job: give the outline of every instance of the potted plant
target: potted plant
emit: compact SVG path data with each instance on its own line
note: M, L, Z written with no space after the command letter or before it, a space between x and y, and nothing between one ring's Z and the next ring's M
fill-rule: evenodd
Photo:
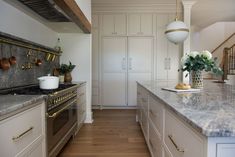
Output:
M64 82L72 82L72 78L71 74L72 70L77 66L75 65L73 65L70 61L69 64L61 64L60 66L60 70L59 70L61 75L64 75Z
M191 74L191 82L192 88L203 88L203 84L202 71L204 70L207 72L211 71L217 75L222 75L223 73L223 72L220 67L217 66L216 62L217 58L212 58L212 54L208 51L196 52L198 51L193 51L188 54L184 55L181 59L181 68L178 70L187 71ZM189 75L187 74L185 77L186 77Z

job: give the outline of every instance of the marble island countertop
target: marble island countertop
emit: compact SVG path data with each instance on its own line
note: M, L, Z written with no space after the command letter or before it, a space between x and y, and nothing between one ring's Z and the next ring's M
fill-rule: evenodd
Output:
M162 90L162 87L174 87L175 84L149 81L147 82L137 82L142 86L148 90L164 102L166 107L168 108L180 117L184 121L200 132L202 134L208 137L226 137L235 136L235 86L227 85L228 84L214 83L213 81L205 80L204 83L204 88L199 92L183 92L179 93Z
M0 95L0 120L2 120L6 118L16 114L31 107L33 107L34 104L45 99L48 96L42 95Z

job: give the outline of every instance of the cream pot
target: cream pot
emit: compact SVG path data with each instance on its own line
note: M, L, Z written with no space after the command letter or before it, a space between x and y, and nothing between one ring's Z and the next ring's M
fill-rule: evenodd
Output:
M57 89L59 85L59 77L51 76L43 76L38 78L39 82L40 89L47 89L45 90Z

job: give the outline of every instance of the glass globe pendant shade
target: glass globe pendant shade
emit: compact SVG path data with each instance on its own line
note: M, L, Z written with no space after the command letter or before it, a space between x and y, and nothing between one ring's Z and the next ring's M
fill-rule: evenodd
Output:
M165 33L168 40L176 44L181 43L187 39L189 32L189 30L184 22L175 20L176 21L171 22L167 27Z

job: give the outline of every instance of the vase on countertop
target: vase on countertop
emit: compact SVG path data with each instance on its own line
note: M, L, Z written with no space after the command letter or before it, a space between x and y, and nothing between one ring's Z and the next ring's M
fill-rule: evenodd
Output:
M202 71L198 70L199 71L192 71L191 74L191 84L192 88L201 89L203 88L203 80Z
M65 72L64 81L64 82L71 83L72 81L72 77L71 72L67 72L66 74Z

